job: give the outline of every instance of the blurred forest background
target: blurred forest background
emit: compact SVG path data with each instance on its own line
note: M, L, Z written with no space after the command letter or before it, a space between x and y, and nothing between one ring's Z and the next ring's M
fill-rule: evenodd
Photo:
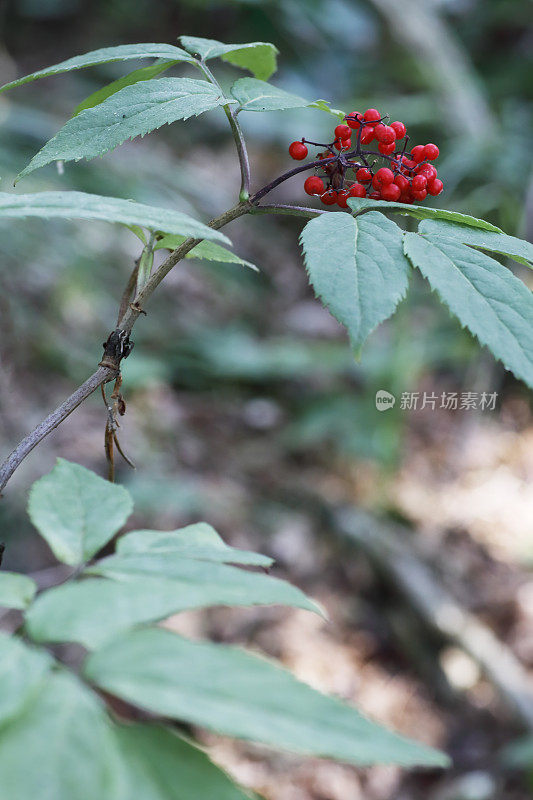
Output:
M407 734L448 750L456 763L449 773L405 773L389 766L362 770L320 761L306 761L203 734L214 757L246 785L276 800L524 800L532 794L533 744L508 745L533 730L533 702L528 685L533 667L533 427L529 392L452 320L419 276L395 317L376 331L356 364L342 330L314 298L306 280L298 240L301 222L289 217L256 217L237 220L227 230L238 253L259 266L260 274L232 265L193 261L180 264L159 289L135 330L135 351L124 365L124 392L128 406L119 438L138 468L120 467L119 478L131 489L137 506L132 527L173 528L205 518L232 544L259 549L277 559L276 573L289 578L323 603L331 616L329 624L292 610L216 610L182 615L174 622L182 631L250 645L279 657L305 680L357 703L365 712ZM280 69L272 82L311 99L322 98L347 111L373 106L406 123L416 142L435 141L442 150L438 165L446 190L431 202L488 219L509 233L533 236L533 186L530 156L533 103L531 0L137 0L1 0L0 5L0 83L89 50L122 43L173 42L183 33L229 42L272 41L280 50ZM1 456L93 371L101 356L101 343L114 326L118 301L140 245L127 229L100 223L38 220L0 226L0 430ZM0 172L3 192L72 189L123 197L183 210L206 220L233 204L238 188L238 167L224 113L213 112L125 145L101 159L42 169L12 190L12 179L89 93L138 66L133 62L77 72L24 86L0 98ZM1 538L7 542L5 566L45 576L53 561L24 514L28 488L60 455L104 473L104 407L97 393L29 456L12 480L0 505ZM287 145L302 136L321 141L333 118L314 110L241 116L248 139L256 189L290 167ZM496 411L401 410L401 392L498 392ZM302 202L302 181L297 178L277 190L277 201ZM393 410L376 411L375 392L383 388L399 398ZM234 79L235 69L216 62L224 86ZM512 265L533 288L531 274Z

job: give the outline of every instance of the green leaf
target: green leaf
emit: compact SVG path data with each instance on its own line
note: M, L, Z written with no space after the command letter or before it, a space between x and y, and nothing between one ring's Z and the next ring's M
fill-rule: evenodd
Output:
M124 45L99 49L72 58L18 79L0 87L1 92L41 78L106 63L135 59L156 58L170 59L177 61L194 62L190 55L179 47L166 44L146 43L144 44Z
M250 796L242 792L221 769L215 766L204 752L169 729L153 724L129 724L114 727L119 746L123 771L124 800L136 798L146 800L250 800Z
M256 78L267 80L277 70L277 58L278 50L272 43L258 42L243 44L224 44L216 40L202 38L182 36L180 40L184 48L189 52L200 57L205 61L217 57L234 65L250 71Z
M302 754L333 758L361 765L376 763L443 766L448 763L445 755L392 733L362 716L356 709L314 690L277 665L237 648L208 643L192 642L163 629L146 629L131 632L90 656L84 668L87 677L106 691L158 714L186 721L233 737L251 740Z
M255 271L259 271L257 267L252 263L241 258L239 256L216 243L205 241L200 243L187 253L185 257L191 259L200 259L225 263L233 263L250 268ZM173 250L180 246L185 240L186 236L164 235L155 245L154 249L166 249Z
M37 588L35 582L28 576L12 572L0 571L0 606L9 608L24 609L32 602Z
M44 651L30 647L18 638L0 633L0 726L4 724L7 720L19 713L24 706L32 701L39 693L46 675L52 666L53 661L50 655Z
M487 255L465 245L443 238L435 237L430 240L416 233L407 233L404 238L405 254L427 279L432 287L464 326L468 328L504 365L527 384L533 388L533 351L531 347L531 336L533 328L533 296L528 288L507 269Z
M184 558L253 566L270 567L273 563L272 559L261 554L229 547L209 524L201 522L173 531L137 530L121 536L118 540L116 550L118 555L147 554L154 553L174 555Z
M118 752L105 711L94 693L88 690L73 676L64 671L49 674L41 690L25 708L22 713L0 729L0 800L93 800L118 796L116 780Z
M71 565L78 565L91 558L116 534L131 513L133 504L129 493L122 487L104 480L86 468L59 458L57 464L52 471L33 484L30 494L28 508L31 520L59 560Z
M306 107L310 105L308 101L298 96L286 92L261 80L253 78L241 78L236 81L231 88L231 95L240 103L239 111L244 110L257 112L282 110Z
M164 125L189 118L233 101L223 97L218 89L206 81L186 78L161 78L156 80L144 81L123 88L95 107L86 109L68 121L60 130L33 158L28 165L17 177L16 182L29 173L53 161L77 161L83 158L89 159L102 155L126 141L146 134Z
M62 585L43 593L26 614L26 630L35 642L57 642L76 641L91 649L134 626L164 619L171 615L188 609L221 605L244 606L280 604L320 612L319 608L298 589L285 582L263 574L255 573L222 564L188 559L173 553L151 553L110 557L90 568L86 573L106 576L112 580L94 578Z
M533 244L519 238L503 233L499 233L476 229L435 219L423 221L419 226L419 233L425 236L435 236L449 238L482 250L486 250L508 256L530 268L533 264Z
M352 346L359 351L366 338L377 325L391 315L406 291L408 283L409 264L403 253L402 244L402 232L397 225L378 212L371 212L355 219L347 213L331 213L322 215L308 222L302 232L300 240L304 250L306 270L315 293L336 319L347 328Z
M30 216L36 217L99 220L134 226L140 225L151 230L164 230L171 233L217 240L230 244L230 240L219 232L183 213L169 209L145 205L135 201L71 191L51 191L20 195L0 192L0 221L4 218L22 218Z
M72 116L76 116L82 111L86 109L95 107L120 90L126 87L144 80L150 80L180 62L175 61L159 61L152 65L138 69L110 83L94 92L79 104L75 110Z
M468 215L453 211L422 206L384 201L372 200L365 198L350 198L347 203L355 213L358 214L364 211L375 209L386 212L396 213L415 217L421 219L429 218L445 220L490 231L502 233L501 229L483 220Z
M331 114L340 119L343 120L346 115L344 111L339 109L335 109L331 108L329 102L322 99L309 103L309 107L324 111Z

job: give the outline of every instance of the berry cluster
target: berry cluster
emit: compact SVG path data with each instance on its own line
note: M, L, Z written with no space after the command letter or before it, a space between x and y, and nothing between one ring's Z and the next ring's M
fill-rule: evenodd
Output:
M435 144L417 145L406 153L409 138L404 124L398 121L387 124L388 116L382 117L377 109L370 108L363 113L353 112L345 116L345 123L336 125L334 132L334 141L326 144L305 140L292 142L288 151L294 160L304 160L308 155L308 145L326 148L317 155L314 175L307 178L304 184L306 194L319 196L324 205L336 205L347 209L347 199L354 197L409 203L420 202L428 195L439 195L443 188L443 183L437 176L437 170L430 162L438 157L439 149ZM373 140L377 142L377 151L363 149L362 145L369 145ZM401 152L396 152L397 143L404 139ZM378 166L378 159L384 160L389 166ZM355 132L356 140L352 142Z

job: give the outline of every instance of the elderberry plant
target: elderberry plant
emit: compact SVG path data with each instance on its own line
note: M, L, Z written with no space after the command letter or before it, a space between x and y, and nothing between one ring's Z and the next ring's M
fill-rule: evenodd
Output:
M246 795L175 726L184 723L303 754L335 758L355 764L447 765L444 754L389 732L361 716L353 707L314 691L277 666L237 648L189 640L154 624L186 609L218 605L284 604L321 612L301 591L268 575L238 568L271 566L268 557L228 548L214 531L203 523L176 532L134 531L119 538L113 555L97 558L124 526L133 506L126 490L61 459L55 469L33 486L29 506L31 519L67 572L67 581L36 595L37 585L26 576L0 571L0 604L24 615L0 641L0 800L30 800L37 796L57 800L186 800L243 800ZM77 56L1 87L0 92L52 75L115 61L155 59L154 65L130 73L83 100L67 122L18 175L16 182L41 166L99 157L126 141L172 123L219 108L226 115L239 159L241 182L237 203L206 224L184 213L119 198L76 192L0 193L0 221L28 217L94 219L125 225L140 240L139 257L118 305L117 324L106 338L103 358L93 374L17 446L0 467L0 491L29 452L99 386L115 382L110 400L106 399L106 450L112 479L117 416L125 412L119 365L132 349L131 332L153 292L181 259L195 257L250 265L227 248L232 242L219 230L239 216L286 213L306 221L301 234L307 273L317 296L347 330L354 350L359 352L370 332L394 312L407 290L411 270L418 269L455 316L519 378L533 387L532 323L533 303L530 289L487 251L532 266L533 247L487 222L462 213L416 204L444 188L431 162L439 155L436 144L418 145L407 152L406 127L369 108L363 115L331 109L325 100L309 101L267 83L276 67L277 48L268 43L232 44L181 36L181 47L165 44L120 45ZM317 158L282 174L254 192L241 115L309 107L336 117L332 143L292 142L289 153L298 161L308 157L308 144L322 148ZM303 189L337 210L262 201L276 187L299 173L310 172ZM216 58L252 73L223 89L207 63ZM84 649L76 671L56 644L74 642ZM417 232L406 232L384 213L408 215L421 220ZM160 77L164 72L183 66L201 77ZM171 252L157 267L153 257L158 248ZM378 152L364 150L375 138ZM388 166L376 167L375 159L384 159Z

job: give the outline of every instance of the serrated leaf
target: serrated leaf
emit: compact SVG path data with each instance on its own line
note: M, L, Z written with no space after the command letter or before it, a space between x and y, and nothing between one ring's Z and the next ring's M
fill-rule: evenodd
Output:
M224 772L210 761L206 753L169 729L158 725L145 723L115 726L115 736L118 742L123 773L124 800L136 798L144 800L238 800L250 800L250 796L239 789Z
M241 78L236 81L231 88L231 94L239 103L239 111L244 110L257 112L283 110L309 106L310 102L298 96L287 92L263 81L253 78Z
M117 556L100 562L86 572L111 579L93 578L56 587L39 596L26 615L26 631L35 642L59 642L76 641L91 649L100 645L124 631L140 624L158 621L188 609L221 605L244 606L280 604L320 612L319 608L298 589L285 582L263 574L248 572L228 565L184 559L180 555L156 554Z
M154 231L162 229L170 233L201 238L214 239L230 244L230 240L221 233L183 213L169 209L150 206L124 199L71 191L64 192L52 191L18 195L0 192L0 219L32 217L98 220L123 224L134 227L139 225Z
M199 259L227 263L233 263L247 267L257 272L260 270L252 263L241 258L239 256L216 243L205 241L195 246L185 257L189 259ZM173 235L165 235L157 241L154 249L165 249L174 250L184 242L186 237Z
M439 219L496 232L502 233L501 229L483 220L458 212L430 207L385 201L373 200L366 198L350 198L347 202L350 207L355 214L359 214L368 210L377 209L384 212L388 212L411 216L420 219Z
M304 754L332 758L360 765L379 763L443 766L448 762L444 754L394 734L362 716L356 709L312 689L276 664L233 647L190 641L163 629L147 629L130 632L89 657L84 670L88 678L106 691L158 714L186 721L229 736L260 742L278 748Z
M504 233L491 232L435 219L423 221L418 228L420 235L444 237L481 249L508 256L530 268L533 264L533 243Z
M176 60L158 62L147 67L140 68L110 83L94 92L90 95L77 106L72 116L76 116L82 111L86 109L95 107L120 90L143 80L150 80L178 63Z
M134 59L157 58L171 59L177 61L194 62L189 53L174 45L151 43L129 45L121 45L114 47L103 48L80 55L17 79L1 87L0 92L7 90L38 79L101 64Z
M53 161L77 161L83 158L90 159L104 154L126 141L146 134L166 124L187 119L233 101L222 96L217 88L206 81L186 78L162 78L155 80L145 81L123 88L93 108L88 108L69 120L60 130L33 158L28 165L17 177L15 182L31 172Z
M21 574L12 572L0 571L0 607L20 609L25 609L32 601L36 592L37 587L35 581L28 576Z
M493 354L509 370L533 388L533 351L531 345L533 326L533 296L530 290L509 270L485 254L463 244L439 237L426 238L416 233L407 233L404 237L405 252L411 261L428 280L431 286L462 324L470 330Z
M0 725L19 713L22 708L37 696L44 680L53 663L51 656L43 650L30 647L20 639L0 632Z
M32 485L29 498L28 509L31 520L59 560L70 565L78 565L94 556L120 529L132 511L133 505L129 493L122 487L104 480L88 469L60 458L52 471Z
M185 558L253 566L270 567L273 563L273 559L258 553L242 550L228 546L209 523L200 522L172 531L141 530L129 532L118 539L116 551L118 555L144 554L153 553L166 554L173 554Z
M356 218L341 212L321 215L307 223L302 232L300 240L304 250L306 270L316 295L336 319L347 328L351 343L355 350L359 351L366 338L377 325L391 315L406 291L408 283L409 263L404 255L402 247L402 231L392 222L378 212L372 212Z
M195 37L181 36L180 40L184 48L194 55L198 55L205 61L217 57L234 65L250 71L256 78L267 80L277 70L277 58L278 50L272 43L256 42L244 44L224 44L216 40Z
M95 800L99 798L117 797L117 764L118 752L104 708L94 693L85 688L75 677L65 671L50 673L40 691L18 716L0 728L0 800Z

